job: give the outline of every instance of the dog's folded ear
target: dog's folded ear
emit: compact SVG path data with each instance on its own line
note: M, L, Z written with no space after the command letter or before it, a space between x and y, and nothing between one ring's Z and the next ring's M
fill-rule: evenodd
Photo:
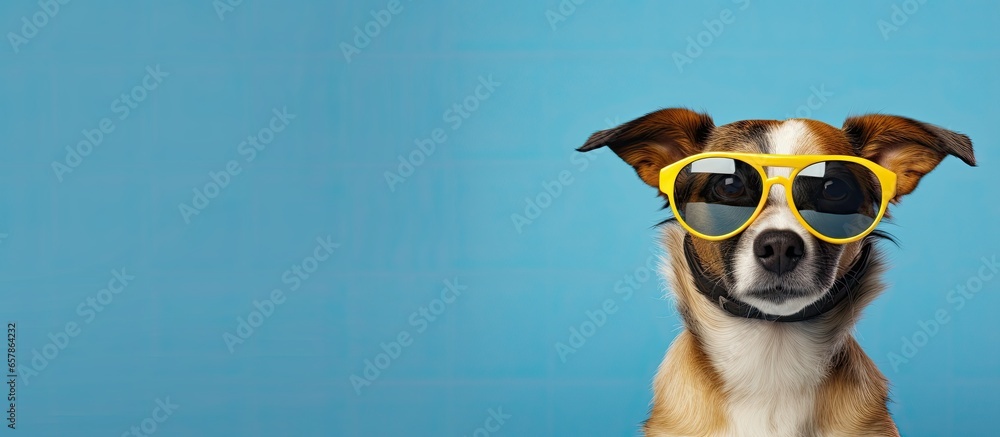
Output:
M640 178L650 186L659 188L659 173L662 168L687 156L698 153L703 150L705 141L714 128L713 120L707 115L681 108L670 108L653 112L613 128L594 133L578 151L585 152L607 146L626 162L633 166Z
M976 166L971 140L965 135L933 125L903 117L878 114L869 114L849 118L844 122L843 130L859 155L876 163L896 173L897 177L896 193L893 202L898 202L901 197L913 191L921 178L932 170L948 155L956 156L970 166Z

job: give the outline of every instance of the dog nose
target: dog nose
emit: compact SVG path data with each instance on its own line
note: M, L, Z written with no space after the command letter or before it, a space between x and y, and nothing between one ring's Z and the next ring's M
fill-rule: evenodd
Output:
M771 230L759 234L754 243L754 252L760 264L767 270L779 275L793 270L804 253L804 241L797 233L785 230Z

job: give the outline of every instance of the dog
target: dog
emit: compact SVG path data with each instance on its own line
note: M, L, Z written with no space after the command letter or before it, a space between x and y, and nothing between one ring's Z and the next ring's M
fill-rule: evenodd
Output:
M840 128L811 119L745 120L716 127L710 116L680 107L656 111L611 129L595 132L578 151L585 152L607 146L630 166L646 184L658 189L675 215L661 224L660 242L668 254L660 269L674 295L684 328L670 346L655 377L649 418L642 424L645 436L899 436L897 428L888 411L888 382L850 333L865 306L886 288L880 278L887 265L875 242L893 237L875 229L888 207L916 189L919 180L950 154L975 167L972 143L966 135L901 116L874 114L849 117Z

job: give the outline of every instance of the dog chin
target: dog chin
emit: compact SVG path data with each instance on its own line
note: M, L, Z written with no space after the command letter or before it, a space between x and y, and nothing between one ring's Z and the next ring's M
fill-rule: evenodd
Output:
M821 298L825 292L789 290L754 290L742 293L738 298L760 310L765 313L778 316L786 316L794 314L800 311Z

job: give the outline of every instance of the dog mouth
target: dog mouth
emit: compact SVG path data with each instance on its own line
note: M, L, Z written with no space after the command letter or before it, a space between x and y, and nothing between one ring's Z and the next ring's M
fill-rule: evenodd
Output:
M782 304L789 300L811 297L819 298L822 294L813 289L805 289L793 287L783 284L778 284L766 287L760 287L748 290L744 294L746 298L752 298L774 304Z

